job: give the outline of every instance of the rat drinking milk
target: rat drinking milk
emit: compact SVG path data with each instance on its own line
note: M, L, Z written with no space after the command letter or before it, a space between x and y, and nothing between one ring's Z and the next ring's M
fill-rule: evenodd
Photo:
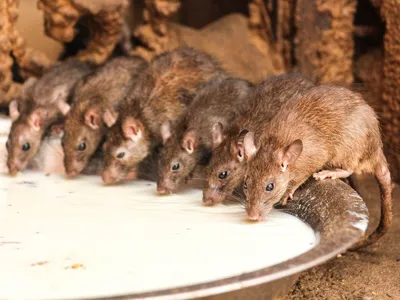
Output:
M103 181L108 184L136 178L138 165L161 145L164 138L173 131L173 125L166 127L161 125L167 121L173 124L183 115L197 93L208 81L225 76L216 61L210 56L202 52L189 48L183 47L158 55L151 61L148 70L141 75L138 86L129 96L121 107L119 116L115 124L110 130L104 145L105 167L103 174Z
M168 125L164 129L164 146L161 152L159 175L157 183L157 189L160 194L165 194L173 192L183 183L191 178L197 165L207 165L213 148L216 148L222 141L226 133L229 129L232 123L246 104L248 96L252 88L251 84L245 80L234 78L226 78L211 82L199 92L192 104L190 105L186 114L179 122L174 133L169 132Z
M100 145L106 133L106 124L115 114L118 109L119 105L136 83L138 75L145 71L147 64L141 57L116 57L107 62L93 73L85 77L78 82L74 90L73 98L73 103L67 112L67 114L64 126L63 147L65 156L64 161L66 172L69 177L77 176L86 166Z
M203 190L203 200L204 204L209 205L220 203L230 197L236 188L241 187L246 170L247 163L244 159L243 136L238 134L245 129L256 131L263 128L269 121L279 110L286 101L296 95L300 95L313 86L312 82L303 76L297 75L286 75L270 76L257 85L248 100L244 112L240 114L234 122L229 133L217 148L213 150L211 160L206 171L206 184Z
M51 125L57 122L62 122L63 118L63 114L67 112L73 88L78 80L92 71L88 64L73 60L69 60L51 68L39 79L30 78L23 84L23 94L22 99L11 101L9 108L10 116L13 121L7 144L8 156L7 163L10 174L14 174L26 168L38 152L43 139Z
M359 246L365 246L373 243L383 236L390 226L392 219L391 178L386 159L383 153L383 148L377 116L371 107L364 101L360 95L345 88L325 85L311 88L305 93L287 101L266 127L258 133L249 132L245 135L243 143L246 157L249 164L244 185L248 205L247 209L248 217L252 220L263 220L274 204L280 201L285 204L288 198L292 196L296 189L311 176L318 180L341 178L347 177L354 173L358 174L363 173L374 174L379 184L381 195L381 218L378 228L367 240L362 242Z

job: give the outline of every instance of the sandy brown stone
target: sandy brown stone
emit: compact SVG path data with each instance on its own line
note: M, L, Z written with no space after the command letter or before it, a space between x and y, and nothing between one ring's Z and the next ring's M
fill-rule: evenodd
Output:
M295 41L295 53L298 66L300 72L310 77L317 82L329 83L351 84L353 81L353 63L354 43L353 39L354 25L354 17L356 9L356 0L324 1L320 1L298 0L296 10L296 19L297 35Z
M393 178L398 182L400 181L400 50L400 5L399 1L393 0L387 0L382 3L381 11L386 23L386 33L384 39L384 45L385 55L383 68L382 97L382 107L381 118L385 147L385 151L390 165Z

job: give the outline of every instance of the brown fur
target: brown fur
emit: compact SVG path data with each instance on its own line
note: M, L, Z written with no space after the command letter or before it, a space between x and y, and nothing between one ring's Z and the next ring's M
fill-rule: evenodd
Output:
M211 82L200 92L190 107L184 118L180 121L176 131L172 135L166 143L161 153L160 165L158 183L158 191L161 193L167 193L175 191L183 181L189 179L193 173L197 164L207 164L209 156L213 147L213 128L218 122L222 125L220 134L221 138L229 128L234 120L246 104L248 96L251 90L252 86L249 82L239 79L233 78L228 78ZM175 163L180 165L179 170L172 170ZM192 142L187 142L189 138ZM192 146L186 143L192 143Z
M148 65L141 57L117 57L107 62L94 73L81 80L77 85L74 91L74 100L65 122L65 132L63 138L63 147L65 155L64 160L66 171L69 176L76 176L84 169L92 156L98 148L106 132L106 126L103 119L105 111L108 110L114 113L118 110L119 105L136 83L138 75L142 73ZM79 151L78 146L85 143L85 150Z
M216 61L207 54L188 48L180 48L158 55L152 60L146 73L141 76L139 84L121 108L120 119L111 130L104 145L105 157L105 169L103 175L103 180L108 183L116 182L122 180L135 178L136 165L149 155L152 150L161 143L160 127L166 121L176 122L182 115L197 93L209 80L223 76L223 72ZM136 138L133 134L131 139L124 134L123 125L128 118L140 131L140 137ZM117 155L121 152L125 153L123 158L118 158Z
M275 203L281 200L285 203L288 197L303 183L312 175L319 179L318 171L339 169L358 174L363 173L373 174L377 177L382 193L382 214L380 226L367 243L375 241L385 233L391 223L391 188L390 175L385 157L382 150L382 144L377 116L371 107L364 101L360 95L345 88L325 85L310 88L303 96L295 97L284 104L282 108L261 133L255 135L255 148L250 147L253 133L248 133L244 141L244 146L249 165L246 177L248 212L250 220L263 219ZM270 183L274 183L274 190L267 192L266 188ZM287 164L287 169L281 168Z
M19 171L25 169L38 152L43 139L47 131L52 124L63 120L63 116L60 111L58 104L61 102L66 103L71 101L70 96L74 86L78 80L90 72L91 68L87 64L73 60L72 60L50 68L39 80L29 79L24 84L23 98L16 105L13 110L10 106L10 115L16 114L17 119L13 121L7 144L8 154L7 162L10 174L14 174ZM29 144L30 147L28 151L22 151L23 144Z
M282 105L289 99L297 95L300 95L313 86L312 82L300 75L287 75L281 75L268 77L257 86L250 97L246 109L237 120L227 137L213 152L211 160L206 172L207 182L203 191L203 202L208 205L216 204L226 200L237 187L241 186L246 170L246 161L240 159L238 151L241 151L242 157L244 154L241 144L237 144L238 140L238 134L245 129L252 131L263 127L278 112ZM226 178L220 178L220 175L226 171Z

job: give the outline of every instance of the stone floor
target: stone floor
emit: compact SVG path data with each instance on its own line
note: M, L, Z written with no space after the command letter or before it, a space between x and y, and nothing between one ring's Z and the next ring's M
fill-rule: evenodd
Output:
M287 296L286 300L299 299L330 299L328 300L345 299L376 300L393 299L400 300L400 186L396 185L394 189L394 219L393 226L389 232L383 237L379 243L364 251L356 253L350 252L346 253L319 267L317 267L303 274L298 281L292 292ZM377 183L373 178L359 178L360 190L361 195L368 205L370 213L370 231L376 226L379 214L379 197Z

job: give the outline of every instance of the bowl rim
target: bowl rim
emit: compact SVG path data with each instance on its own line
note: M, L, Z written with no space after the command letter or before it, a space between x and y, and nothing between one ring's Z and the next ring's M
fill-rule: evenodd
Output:
M283 211L295 216L310 225L315 232L319 241L317 245L308 251L281 263L257 270L225 278L197 284L153 291L111 296L85 298L85 299L110 300L144 299L148 300L191 299L218 295L275 281L301 272L321 264L344 252L357 242L365 234L368 224L368 210L361 196L341 180L313 181L307 183L302 190L297 190L295 196L299 199L289 203ZM325 226L330 227L334 226L336 230L328 230ZM319 199L318 195L324 197Z

